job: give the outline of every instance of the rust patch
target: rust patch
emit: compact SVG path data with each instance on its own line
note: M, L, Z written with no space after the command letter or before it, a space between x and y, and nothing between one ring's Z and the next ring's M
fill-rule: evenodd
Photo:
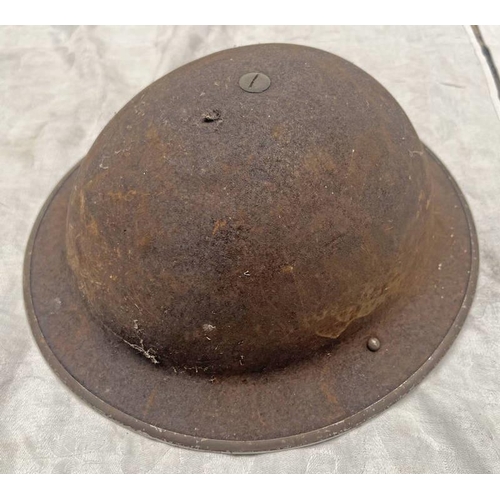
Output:
M217 220L213 226L212 235L213 236L221 229L222 229L227 226L227 221L223 220Z
M126 105L106 127L82 163L68 212L68 261L91 311L99 321L148 359L168 360L176 366L201 367L204 373L241 373L281 367L311 356L343 335L356 319L367 317L401 294L402 282L407 289L416 282L418 243L428 231L430 215L421 211L430 187L423 155L407 153L423 149L406 115L382 88L359 69L328 53L304 47L267 46L237 49L239 63L224 56L204 59L161 78ZM264 63L277 66L270 89L260 94L243 94L234 71L245 66L259 67ZM141 324L140 340L132 326L135 319ZM210 334L201 328L208 323L218 328ZM304 88L311 97L304 109ZM235 83L206 86L211 81Z
M49 363L74 391L105 414L155 438L190 447L229 452L257 452L309 444L329 438L359 424L399 399L435 365L457 335L472 301L478 270L477 238L467 204L443 165L429 152L411 157L408 152L423 149L407 118L387 92L363 72L337 57L301 46L263 45L219 53L180 69L149 87L114 117L78 169L58 186L42 211L33 230L26 254L24 285L27 308L34 335ZM243 95L235 82L248 65L276 67L272 87L260 96ZM214 127L199 124L201 87L211 107L224 105L224 126ZM273 127L286 123L295 140L287 147L272 138ZM144 192L126 204L115 202L106 192ZM383 347L374 354L366 348L368 338L378 337ZM217 220L228 220L227 226L211 238L210 231ZM342 333L336 340L318 335L319 330ZM316 151L320 159L332 158L329 169L312 159ZM308 94L307 112L296 113ZM294 273L282 273L282 267L294 263ZM157 244L140 246L147 234ZM229 82L214 87L206 82ZM151 123L157 131L147 135ZM361 318L376 303L375 310Z
M284 265L281 269L281 272L285 274L289 274L293 273L294 269L294 266L289 264L288 265Z
M137 191L132 189L126 192L116 191L110 191L107 193L110 198L115 202L120 201L130 201L137 195Z

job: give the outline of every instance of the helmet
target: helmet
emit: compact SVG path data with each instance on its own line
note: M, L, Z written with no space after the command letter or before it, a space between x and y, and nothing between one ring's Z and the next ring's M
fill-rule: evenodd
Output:
M39 216L28 246L25 271L25 297L34 335L50 364L75 392L113 419L155 437L181 446L235 453L260 452L308 444L326 439L360 423L397 400L431 369L457 335L471 302L477 275L477 243L472 218L463 196L443 164L423 145L403 109L379 83L354 65L327 52L296 45L268 44L237 48L216 53L175 70L140 92L110 121L81 162L58 185Z

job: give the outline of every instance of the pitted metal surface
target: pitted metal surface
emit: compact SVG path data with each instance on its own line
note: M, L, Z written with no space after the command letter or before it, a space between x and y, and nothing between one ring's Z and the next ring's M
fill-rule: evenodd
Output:
M330 344L349 327L413 285L420 260L425 259L431 222L431 189L422 145L403 111L379 83L355 66L329 53L301 46L270 44L230 50L203 58L160 79L127 104L106 127L81 164L69 206L67 240L69 261L92 314L105 326L154 363L170 360L179 368L207 374L271 369L303 358ZM262 67L274 83L264 94L250 94L241 90L238 80L245 68Z
M182 446L226 452L249 453L299 446L327 439L358 424L398 400L434 366L457 335L472 301L477 274L477 242L471 215L459 190L441 163L420 143L408 120L391 96L369 76L336 56L303 47L276 45L241 48L211 56L174 72L139 94L109 123L85 159L54 191L35 225L26 256L25 295L31 325L40 348L60 377L77 393L103 413L150 436ZM267 73L273 84L261 94L242 91L237 80L251 66ZM234 69L235 79L218 79L205 89L182 75L194 67L212 77ZM287 71L300 63L311 65L300 79ZM300 92L300 87L309 76L317 91ZM296 97L291 101L281 98L280 89ZM379 340L379 350L370 351L371 339ZM244 62L227 54L244 54ZM215 356L217 345L226 349Z

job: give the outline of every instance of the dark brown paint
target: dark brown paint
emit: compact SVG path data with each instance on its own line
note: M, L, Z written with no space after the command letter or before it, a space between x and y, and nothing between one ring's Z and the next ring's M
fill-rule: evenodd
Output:
M86 157L56 188L37 219L27 250L25 268L25 300L34 336L51 366L71 389L103 413L136 430L180 446L235 453L252 453L306 445L326 439L357 425L399 399L433 367L456 337L472 301L478 270L477 240L468 205L445 168L422 144L395 100L367 74L334 55L304 47L272 44L234 49L203 58L166 76L135 97L106 127ZM240 75L258 69L271 77L272 85L262 94L245 93L238 85ZM369 338L378 338L382 347L375 353L366 348Z

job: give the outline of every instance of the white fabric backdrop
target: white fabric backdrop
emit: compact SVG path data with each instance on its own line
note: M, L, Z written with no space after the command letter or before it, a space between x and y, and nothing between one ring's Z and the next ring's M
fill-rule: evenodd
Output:
M0 472L310 472L500 472L500 216L500 124L478 55L464 27L117 27L1 27L0 38ZM403 106L421 137L447 165L465 193L473 211L480 239L481 269L477 296L465 327L445 359L411 394L374 420L330 442L298 450L248 457L237 457L183 450L139 436L98 415L70 393L51 372L34 343L25 315L22 294L22 266L25 246L33 223L42 204L60 178L85 153L108 120L143 87L182 64L221 49L262 42L287 42L309 45L328 50L355 63L379 80ZM500 65L500 29L486 28L485 39L493 47Z

